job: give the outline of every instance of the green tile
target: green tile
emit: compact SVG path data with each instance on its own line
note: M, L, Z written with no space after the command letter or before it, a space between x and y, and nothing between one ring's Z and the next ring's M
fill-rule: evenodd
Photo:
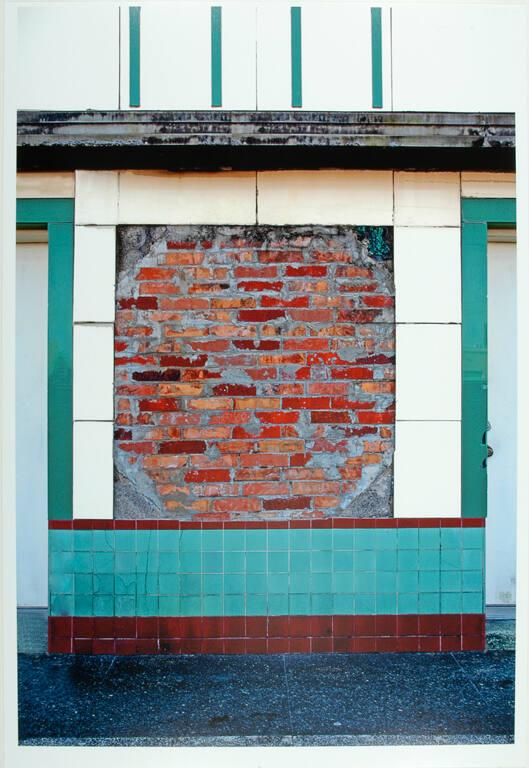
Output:
M380 615L388 614L395 615L397 612L397 597L395 593L377 593L376 598L376 613Z
M202 611L201 599L200 596L181 595L180 598L180 614L183 616L200 616Z
M311 571L311 553L308 551L294 551L290 553L290 571L294 573L298 573L302 572L307 573Z
M149 594L154 595L159 594L159 575L157 571L152 573L148 572L143 576L137 579L137 594Z
M311 611L311 603L309 594L289 594L289 611L291 615L310 615Z
M358 615L375 615L377 611L377 601L375 595L356 595L354 599L354 613ZM353 611L347 611L348 613Z
M355 531L355 550L374 550L376 546L376 531L373 529L359 529Z
M180 584L180 575L173 573L160 573L158 582L159 584L159 595L175 595L180 594L181 589Z
M309 594L310 588L310 575L304 571L300 573L289 573L289 592L293 594Z
M353 529L333 529L333 545L334 549L338 549L353 550L355 542ZM313 538L315 532L313 530Z
M115 555L115 572L120 574L136 572L136 556L134 552L124 552L118 551Z
M353 614L355 611L355 597L351 594L333 594L333 613L342 615Z
M429 592L421 592L419 595L419 613L424 614L438 614L440 611L440 594L436 592L427 593Z
M419 561L418 550L410 549L399 549L398 554L398 571L414 570L418 570L419 565Z
M268 615L288 615L288 593L268 593Z
M74 578L73 574L68 574L58 573L56 574L50 574L49 581L49 588L52 593L61 594L73 594L74 588Z
M110 616L114 615L114 596L108 595L94 595L93 602L93 616Z
M441 528L441 549L457 549L461 547L461 529L448 527L449 528Z
M267 596L262 594L250 594L247 595L246 602L246 614L252 616L263 616L267 614Z
M333 571L352 571L355 566L355 561L358 559L359 553L353 554L353 551L347 550L338 550L333 553Z
M139 574L145 574L147 571L149 557L149 553L146 551L140 551L136 553L136 560L135 558L136 565L136 572Z
M246 571L249 573L266 573L267 556L267 552L260 552L252 551L246 553Z
M395 571L397 567L397 550L386 550L382 549L375 552L376 564L376 569L379 571Z
M224 533L224 547L225 551L245 551L246 547L245 542L245 530L226 530ZM288 531L278 531L275 533L283 533L287 536Z
M158 531L152 530L136 530L136 551L139 552L145 553L158 550Z
M461 590L461 571L454 571L448 570L446 571L442 571L440 575L441 591L446 592L452 592Z
M354 580L354 588L357 593L376 593L376 571L361 571L355 573Z
M115 615L120 616L136 616L136 601L135 597L128 595L115 595Z
M159 616L176 616L180 615L180 596L165 596L159 595Z
M464 549L482 549L484 542L484 528L462 528L462 545Z
M93 557L94 573L101 574L113 575L115 570L115 557L113 552L94 552Z
M202 530L202 551L223 551L223 530Z
M181 551L180 553L179 566L180 573L201 573L201 553L194 551ZM160 568L168 571L171 570L169 563L171 556L167 555L167 567L161 556L165 553L160 553ZM174 565L172 569L176 569Z
M243 593L239 595L229 594L224 594L224 603L225 615L230 616L240 616L245 615L245 598Z
M376 548L380 550L395 550L397 545L397 529L385 528L387 529L376 529Z
M330 615L333 611L333 596L331 592L326 593L316 594L311 594L311 603L312 613L316 615Z
M311 549L311 533L310 529L294 529L289 531L289 542L291 550L296 550Z
M221 595L223 591L223 576L220 574L205 574L203 577L203 587L205 595Z
M394 593L396 590L397 577L395 571L376 571L376 589L377 593Z
M411 571L399 571L397 574L397 591L400 593L411 593L409 592L417 593L419 589L418 571Z
M136 552L136 530L115 530L115 549L116 553L121 552Z
M180 540L181 532L177 530L158 530L158 547L160 551L168 551L175 552L179 550L180 546Z
M222 573L223 569L223 553L214 551L206 551L202 553L203 567L203 573Z
M419 529L415 528L399 528L397 531L397 546L399 550L406 549L418 549L419 536L418 538Z
M445 550L441 550L441 565L440 563L441 570L461 570L461 551L456 549L447 549Z
M224 587L223 587L225 595L232 594L244 594L245 590L245 578L246 578L244 574L227 574L227 572L224 576Z
M76 573L74 579L74 591L76 595L91 595L93 592L93 578L92 573Z
M202 578L200 574L180 574L180 584L181 594L187 596L201 595L202 590Z
M203 598L203 609L204 615L209 616L222 616L224 613L223 603L223 599L222 595L210 595L206 594Z
M268 552L267 562L268 572L287 572L289 568L289 556L287 551L282 552Z
M439 591L440 587L440 573L437 569L437 571L419 571L419 592L428 592Z
M418 593L399 593L397 597L397 612L402 615L407 614L414 614L418 613Z
M333 591L337 593L346 593L351 594L354 590L356 585L354 579L353 570L349 571L336 571L333 575ZM357 574L357 576L362 575L366 575L364 574Z
M268 532L268 551L289 550L289 537L288 530L276 529L270 529Z
M75 552L73 559L73 570L77 573L92 573L94 569L93 556L92 552ZM60 554L67 554L65 553L57 553Z
M268 592L275 593L288 592L289 586L289 573L268 573Z
M69 616L74 615L74 600L73 595L61 594L63 595L53 595L51 599L50 608L50 612L52 616Z
M462 608L461 592L455 592L451 593L447 592L445 593L441 593L441 613L461 613Z
M311 552L311 570L314 572L324 573L332 571L333 557L333 552L321 550Z
M439 549L441 540L440 533L441 528L429 528L419 529L419 549Z
M246 531L246 552L257 551L262 552L267 550L267 534L266 530L250 530L252 529Z
M68 552L72 551L73 543L72 531L66 530L49 530L49 549L53 552L63 551Z
M197 552L201 551L202 545L202 536L201 531L195 530L184 530L180 532L180 552Z
M472 592L469 593L465 592L462 595L462 611L465 613L482 613L484 609L483 604L483 600L482 593Z
M247 593L260 594L265 594L267 591L267 576L263 572L258 574L246 574L246 581L245 590Z
M157 573L160 569L161 564L160 561L160 554L156 551L150 551L147 553L147 573ZM167 553L162 553L164 560L166 557ZM167 567L165 567L163 572L167 572ZM137 553L137 559L141 553ZM163 565L167 566L167 563L164 562ZM178 568L178 563L176 565Z
M246 557L244 552L240 551L224 552L224 573L241 573L245 571L245 567Z
M88 552L92 551L93 547L93 530L74 530L73 533L73 547L74 551L79 552Z
M136 595L136 573L122 573L115 575L114 584L114 591L116 595Z
M472 591L481 591L483 588L483 572L480 570L471 570L467 571L462 571L462 587L463 591L467 592Z
M311 540L311 548L314 552L315 550L331 551L337 547L334 543L333 545L335 532L331 529L313 529L311 532L310 542Z
M440 549L420 549L418 556L418 561L420 570L429 571L439 571L440 567Z
M93 530L93 548L94 552L113 552L114 550L115 538L113 530Z
M481 549L464 549L462 552L462 565L464 570L477 570L483 568L483 554Z
M79 616L93 616L93 595L74 595L74 615Z
M376 567L376 555L374 550L355 551L353 563L353 569L356 573L364 571L374 571Z
M159 600L158 596L137 596L136 601L137 616L159 616Z
M312 572L310 575L310 591L313 593L332 593L333 574L331 572L325 573Z

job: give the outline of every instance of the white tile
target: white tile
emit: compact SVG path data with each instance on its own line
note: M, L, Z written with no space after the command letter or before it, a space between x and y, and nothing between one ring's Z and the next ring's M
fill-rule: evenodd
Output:
M258 4L257 9L257 102L259 110L288 110L292 108L291 99L291 29L290 4L268 2Z
M395 206L395 226L460 226L460 173L426 172L396 172L394 180Z
M243 2L222 5L222 108L234 110L255 110L257 106L256 61L256 7L253 3Z
M16 194L17 198L73 198L75 194L75 178L73 172L25 172L17 174L16 187Z
M74 325L74 341L73 402L74 420L113 420L114 329L113 325Z
M368 171L322 170L318 171L281 171L261 172L257 173L258 193L258 220L260 224L338 224L361 225L390 225L392 221L393 195L392 171Z
M461 418L461 325L433 325L405 324L396 326L396 420L457 420Z
M113 515L113 422L75 422L73 428L73 517L77 519L82 518L111 519Z
M459 228L421 227L394 227L394 264L396 307L396 323L459 323L461 319L461 249Z
M392 35L394 110L410 111L512 112L522 103L523 89L520 84L520 73L526 65L526 24L525 9L506 3L489 4L437 3L398 4L392 7Z
M74 322L88 322L113 323L115 315L116 227L102 226L75 226L74 264L74 290L73 313Z
M140 171L124 171L120 176L119 224L246 224L255 223L256 174L252 172L179 173Z
M17 109L38 110L63 110L118 109L119 79L119 10L117 4L94 3L44 3L27 7L18 7Z
M396 423L394 466L394 517L459 517L461 513L461 427L460 422L444 422L413 421Z
M461 191L462 197L487 198L516 198L516 177L514 173L496 173L474 172L462 172L461 177Z
M76 171L75 178L76 191L75 206L75 224L92 224L111 225L117 223L118 213L118 172L110 171Z

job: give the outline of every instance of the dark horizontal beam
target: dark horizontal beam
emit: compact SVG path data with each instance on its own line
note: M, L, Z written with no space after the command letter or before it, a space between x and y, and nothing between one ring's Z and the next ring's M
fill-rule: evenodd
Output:
M350 112L126 112L18 112L18 147L19 169L122 168L210 169L227 168L248 169L337 167L346 168L413 168L487 170L513 170L515 141L514 118L512 114Z

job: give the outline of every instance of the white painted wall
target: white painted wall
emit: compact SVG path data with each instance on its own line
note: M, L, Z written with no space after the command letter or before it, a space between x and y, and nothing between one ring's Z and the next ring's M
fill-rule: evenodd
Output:
M19 606L46 606L48 601L47 588L47 543L48 521L47 498L47 309L48 259L46 242L17 244L16 275L16 498L17 546L17 601Z

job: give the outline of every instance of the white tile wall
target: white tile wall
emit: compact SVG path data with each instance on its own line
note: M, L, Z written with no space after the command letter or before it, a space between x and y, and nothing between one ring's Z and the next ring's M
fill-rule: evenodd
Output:
M256 222L255 202L256 188L256 175L252 172L186 173L175 173L140 171L124 171L120 175L119 223L124 224L247 224Z
M119 195L118 184L118 172L110 171L76 171L75 178L76 191L75 208L75 216L76 224L95 225L111 225L118 223L118 199Z
M494 198L514 198L516 195L516 178L514 173L496 173L474 172L462 172L461 177L461 193L462 197Z
M117 109L119 89L119 10L116 4L92 3L43 3L38 5L18 7L18 50L16 70L17 74L17 108L31 110L58 110Z
M290 5L285 3L263 2L257 5L257 104L259 110L286 110L291 109L291 42Z
M461 453L460 422L440 421L396 422L394 473L394 517L458 517L461 513Z
M391 225L393 218L393 194L392 171L368 171L322 170L318 171L281 171L261 172L257 173L258 197L258 223L263 224L324 224Z
M73 439L73 517L77 519L82 518L112 519L113 515L113 426L112 422L75 422L74 426Z
M395 226L460 226L460 173L426 172L396 172L394 180L395 208Z
M16 194L17 198L73 198L75 195L75 177L73 172L25 172L17 174L16 187Z
M74 264L74 290L73 313L74 323L86 322L113 323L115 314L116 233L115 227L99 226L75 226Z
M461 249L459 228L423 227L394 227L394 260L396 311L396 323L461 323Z
M229 3L222 6L222 108L236 110L253 110L257 108L256 60L257 52L256 34L257 16L256 6L252 3L245 2Z
M461 418L461 329L459 325L405 324L396 327L396 420L457 420Z
M74 349L73 362L74 366L73 387L73 407L74 421L113 421L114 328L112 324L104 325L95 324L83 325L75 324L74 329Z

